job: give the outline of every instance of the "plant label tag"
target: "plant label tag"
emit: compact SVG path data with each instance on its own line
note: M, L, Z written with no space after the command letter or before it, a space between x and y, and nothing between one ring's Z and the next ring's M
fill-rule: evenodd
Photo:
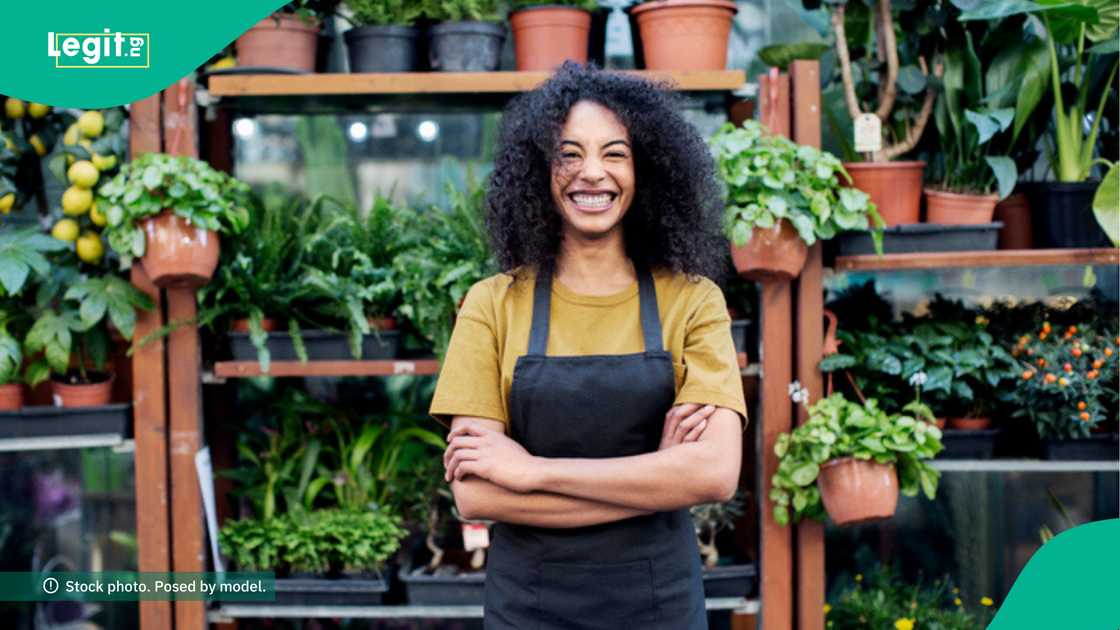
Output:
M479 523L462 523L462 535L465 550L469 552L479 549L484 549L489 547L489 535L488 528L485 524Z
M874 113L862 113L853 121L854 131L854 143L856 152L875 152L881 150L882 146L881 125L880 119Z

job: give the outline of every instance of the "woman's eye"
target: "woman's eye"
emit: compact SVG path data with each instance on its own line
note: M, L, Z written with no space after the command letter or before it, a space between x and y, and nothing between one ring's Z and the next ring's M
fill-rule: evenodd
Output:
M611 152L607 154L607 157L615 158L624 159L628 156L623 152Z

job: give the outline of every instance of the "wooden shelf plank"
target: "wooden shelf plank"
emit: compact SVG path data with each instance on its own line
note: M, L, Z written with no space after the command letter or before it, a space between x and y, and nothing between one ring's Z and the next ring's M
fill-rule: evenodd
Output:
M261 74L214 75L209 78L209 91L211 95L225 97L323 95L347 95L362 94L373 95L482 93L515 93L530 90L548 78L551 72L473 72L451 73L432 72L351 74L347 73L328 73L299 75ZM683 72L621 71L649 78L669 80L679 91L721 91L738 89L746 83L745 73L740 70L708 70Z
M1047 249L914 253L886 254L882 256L872 255L840 256L835 259L834 267L835 271L862 271L877 270L886 271L947 268L1040 266L1048 265L1120 264L1120 249L1110 248L1091 248L1087 249Z
M309 361L305 363L298 361L272 361L267 375L275 377L315 377L418 375L438 375L440 366L436 359L420 359L418 360L353 360ZM218 378L235 378L252 377L264 375L257 361L221 361L214 364L213 375ZM746 353L738 353L738 362L741 369L749 366Z

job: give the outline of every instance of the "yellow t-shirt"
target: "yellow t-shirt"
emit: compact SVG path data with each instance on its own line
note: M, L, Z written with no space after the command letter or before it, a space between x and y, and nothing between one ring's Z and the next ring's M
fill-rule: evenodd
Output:
M442 423L448 424L453 416L462 415L494 419L509 424L508 401L516 359L527 353L531 325L535 270L527 269L517 276L499 273L473 285L460 308L429 412ZM705 278L691 279L683 274L654 269L653 275L665 347L672 355L676 389L675 404L690 403L708 404L735 410L746 424L747 416L740 371L730 331L730 320L722 292L716 284ZM613 295L595 296L576 294L554 279L553 283L547 354L551 356L636 353L643 350L637 281L629 288Z

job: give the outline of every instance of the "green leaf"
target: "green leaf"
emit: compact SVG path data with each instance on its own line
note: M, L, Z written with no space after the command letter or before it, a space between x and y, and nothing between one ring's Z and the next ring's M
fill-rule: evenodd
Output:
M898 78L898 86L904 93L912 95L920 94L926 89L927 83L927 79L918 66L910 64L900 68Z
M1112 164L1094 195L1092 206L1097 222L1108 236L1114 247L1120 246L1120 164Z
M761 48L758 52L759 58L767 65L779 68L784 71L793 60L818 60L832 48L829 44L822 42L796 42L794 43L774 44Z
M798 485L803 487L809 485L815 481L819 473L819 468L817 464L813 463L807 463L793 470L790 476L793 482Z
M1013 191L1018 178L1017 168L1014 160L1009 157L1003 156L985 156L985 161L991 169L997 180L999 199L1006 199Z

